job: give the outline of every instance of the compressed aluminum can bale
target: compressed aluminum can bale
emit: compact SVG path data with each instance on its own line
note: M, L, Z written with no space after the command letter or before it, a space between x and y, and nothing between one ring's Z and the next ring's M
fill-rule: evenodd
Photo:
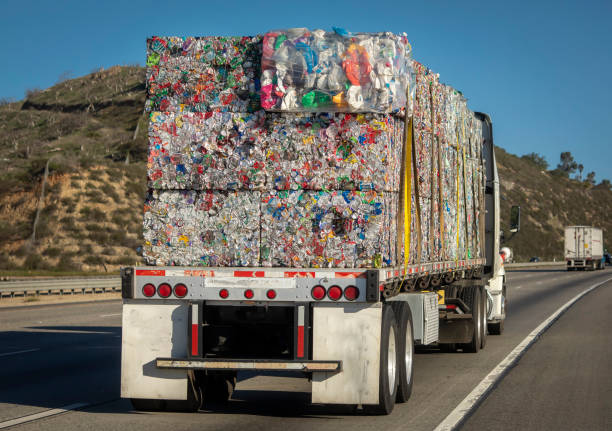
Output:
M395 264L395 250L390 241L390 231L393 227L391 220L396 215L391 213L391 194L372 191L272 191L262 194L261 249L261 265L267 266L314 267L376 267L391 266Z
M313 190L358 190L399 191L399 177L404 131L403 120L384 114L311 113L293 114L271 114L267 115L269 128L266 152L267 187L282 190L308 189Z
M331 32L301 28L286 29L265 33L263 40L261 85L261 104L264 109L291 112L309 111L372 112L390 112L403 110L406 105L406 93L410 80L410 46L405 35L395 35L391 33L360 33L350 34L339 29Z
M260 109L259 96L259 80L261 56L261 37L218 37L154 37L147 40L147 80L148 92L147 109L154 111L192 112L202 112L212 110L239 112L250 112Z
M437 156L435 153L434 130L433 114L431 88L437 84L438 80L437 75L424 66L417 62L413 62L413 66L415 73L415 94L413 120L414 128L414 134L416 153L416 168L418 175L419 196L432 198L432 171Z
M163 191L151 190L145 201L143 225L144 233L144 258L148 265L215 266L259 266L260 233L260 192L254 191L229 192L225 191Z
M225 190L248 189L262 189L265 184L265 146L266 130L264 126L264 111L258 111L251 114L243 114L224 112L188 113L168 113L154 112L150 114L149 128L148 183L150 188L159 189L190 189L197 190L210 189Z

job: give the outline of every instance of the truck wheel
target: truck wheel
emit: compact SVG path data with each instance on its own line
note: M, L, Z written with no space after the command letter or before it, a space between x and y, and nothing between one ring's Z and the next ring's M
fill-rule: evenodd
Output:
M381 339L379 357L380 357L379 382L379 404L365 407L367 413L375 414L386 415L391 413L394 407L397 394L399 372L398 361L399 331L392 307L385 304L383 308L381 330Z
M477 287L473 286L462 289L459 295L462 300L469 306L472 312L472 319L474 328L471 341L461 345L464 351L464 352L475 353L479 351L481 343L482 325L482 309L481 302L482 295L481 290Z
M401 301L393 301L392 305L399 329L399 347L398 352L399 382L397 392L396 402L401 403L407 402L411 395L413 380L413 365L414 345L412 317L410 307L408 303Z
M481 304L482 314L481 335L480 348L481 350L485 348L487 339L487 295L486 288L480 288L481 294Z

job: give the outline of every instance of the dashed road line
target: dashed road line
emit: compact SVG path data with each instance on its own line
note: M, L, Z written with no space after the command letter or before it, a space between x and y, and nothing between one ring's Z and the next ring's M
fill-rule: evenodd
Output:
M34 414L25 416L19 418L8 420L9 421L0 422L0 429L2 429L32 421L56 415L81 408L89 405L85 403L76 403L58 408L49 410Z
M39 348L33 348L35 349L31 349L18 351L4 353L0 353L0 357L4 356L8 356L31 352L38 351L41 349Z

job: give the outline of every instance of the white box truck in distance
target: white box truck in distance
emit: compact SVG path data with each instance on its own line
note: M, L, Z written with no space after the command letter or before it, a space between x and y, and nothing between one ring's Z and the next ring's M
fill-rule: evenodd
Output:
M586 226L570 226L565 228L565 257L567 264L567 270L588 269L594 270L597 269L604 269L605 264L603 246L603 239L602 230L598 228Z

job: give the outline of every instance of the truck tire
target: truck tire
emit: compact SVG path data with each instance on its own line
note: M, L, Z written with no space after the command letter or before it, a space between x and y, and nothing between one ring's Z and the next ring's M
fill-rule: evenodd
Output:
M397 394L399 376L398 357L399 335L398 327L392 307L384 303L383 308L381 330L381 339L379 356L380 360L379 379L379 403L376 405L371 405L365 406L365 411L371 414L386 415L391 413L394 407Z
M472 319L474 326L474 328L471 341L467 343L461 344L464 352L475 353L479 351L481 343L482 325L482 311L481 300L482 296L481 289L476 286L464 287L459 293L459 296L470 308L472 312Z
M414 346L413 327L411 311L408 303L401 301L393 301L392 305L399 329L399 347L398 354L399 380L396 399L396 402L401 403L407 402L411 395L413 383L413 366Z
M487 325L487 295L486 288L480 288L481 294L481 300L482 318L481 331L480 350L484 349L486 345L488 328Z

